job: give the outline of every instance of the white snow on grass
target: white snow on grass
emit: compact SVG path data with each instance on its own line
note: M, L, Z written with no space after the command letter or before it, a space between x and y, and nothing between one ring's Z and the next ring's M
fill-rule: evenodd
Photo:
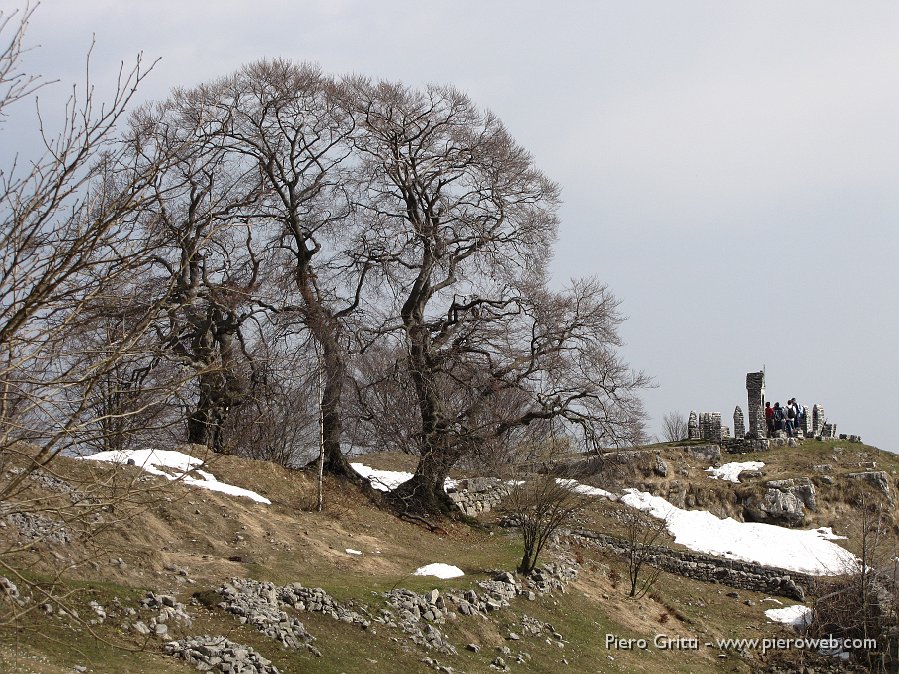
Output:
M345 550L346 554L357 556L361 556L363 554L362 551L357 550L348 548L346 549Z
M360 462L354 462L350 464L353 469L362 476L369 480L370 484L374 489L386 492L394 490L401 484L412 478L414 474L404 471L397 471L374 469ZM444 485L445 489L456 486L456 480L446 478Z
M368 479L374 489L386 492L391 491L404 482L412 478L412 473L401 471L380 470L369 467L362 463L354 462L350 464L353 469L362 476Z
M101 452L90 456L76 457L81 459L126 464L129 460L146 472L173 480L178 480L188 485L237 496L242 496L264 504L271 504L270 500L253 491L218 481L213 474L199 469L205 462L201 459L177 451L145 449ZM199 479L186 473L193 472L200 476ZM166 471L160 468L171 469Z
M616 500L618 497L614 494L603 489L580 483L572 479L557 478L556 481L559 485L566 487L572 491L583 495L601 497L611 500Z
M664 499L635 489L628 489L619 501L645 512L657 518L666 520L666 526L676 542L694 551L816 575L837 575L857 569L858 560L853 554L830 541L845 538L833 534L830 528L823 527L815 530L796 530L763 523L739 522L731 518L721 519L706 511L678 509Z
M450 565L443 563L433 563L419 568L414 571L412 575L419 576L434 576L443 579L449 579L463 576L464 572L456 566Z
M793 605L782 608L765 610L764 614L770 621L791 625L798 628L803 628L807 626L811 623L813 613L811 608L801 605Z
M734 462L726 463L717 468L712 467L705 469L711 478L734 482L739 482L739 476L741 472L751 470L758 470L765 466L764 462L758 461L750 461L746 462Z

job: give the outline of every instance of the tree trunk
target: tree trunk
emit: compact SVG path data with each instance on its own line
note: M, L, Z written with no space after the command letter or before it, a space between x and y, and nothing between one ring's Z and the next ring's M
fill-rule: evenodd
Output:
M208 446L211 437L212 411L212 399L208 375L201 375L200 382L200 391L196 408L189 415L187 421L187 443Z
M448 451L431 450L422 454L415 472L411 479L403 483L391 494L391 498L407 512L411 514L422 515L430 514L439 515L451 515L458 510L445 491L445 481L454 461L448 461Z
M324 458L324 471L330 474L348 478L358 482L362 477L353 470L343 453L341 447L342 428L341 409L342 390L346 375L346 365L336 339L326 339L322 345L324 352L324 387L322 395L322 423Z
M297 276L297 283L306 307L306 322L315 340L321 348L321 361L322 375L324 382L321 405L324 460L323 470L329 474L349 479L361 485L366 480L353 470L343 453L341 448L342 426L341 406L343 385L347 376L345 354L340 341L341 323L321 303L313 285L308 267L301 266ZM318 467L318 459L311 462L307 467Z

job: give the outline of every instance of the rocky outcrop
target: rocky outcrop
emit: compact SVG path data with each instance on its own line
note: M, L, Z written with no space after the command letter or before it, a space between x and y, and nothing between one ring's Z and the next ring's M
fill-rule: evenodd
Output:
M12 601L19 603L21 603L21 596L17 586L13 581L3 576L0 576L0 599L7 598Z
M652 468L655 474L660 477L667 477L669 470L668 465L662 457L660 453L656 453L655 460L655 466Z
M806 477L778 480L772 480L765 483L765 490L761 498L749 497L744 503L744 520L749 521L760 521L788 527L800 527L805 523L806 508L815 512L817 508L815 488L810 479Z
M865 471L867 472L852 473L848 474L848 478L855 480L860 480L869 484L886 496L892 504L893 498L888 476L885 471Z
M62 545L70 543L72 539L72 534L62 522L35 513L25 512L13 512L6 516L6 520L15 526L21 537L31 540Z
M737 588L783 596L803 601L808 590L814 586L815 578L802 573L735 560L725 559L706 554L673 550L660 546L649 546L648 564L678 575L706 582L725 584ZM572 536L589 545L623 555L630 554L630 542L609 535L583 530L571 531Z
M632 481L636 476L649 477L653 475L660 477L666 477L669 473L669 466L658 451L650 450L620 450L605 452L601 454L588 456L556 465L552 469L555 474L570 478L581 478L597 475L602 475L604 481L610 482L623 481Z
M800 500L804 506L813 511L817 511L816 492L813 484L810 478L806 477L794 478L768 481L764 484L768 490L774 489L783 492L792 494Z
M435 589L421 595L406 589L394 589L383 595L391 609L381 609L373 621L392 627L401 629L410 641L426 648L448 654L456 654L456 649L448 640L440 628L448 619L456 617L450 609L455 608L458 615L464 617L476 616L483 617L487 614L509 608L511 600L521 596L533 601L537 595L564 589L566 584L578 576L576 563L548 563L523 579L509 572L497 572L491 579L478 582L479 591L473 590L441 592Z

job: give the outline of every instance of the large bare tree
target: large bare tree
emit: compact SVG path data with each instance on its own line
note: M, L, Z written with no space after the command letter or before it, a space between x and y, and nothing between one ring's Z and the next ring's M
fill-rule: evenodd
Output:
M578 282L564 293L546 291L546 267L556 233L558 192L493 114L479 110L468 98L454 89L434 86L419 92L400 85L356 79L350 82L360 126L356 142L362 154L363 211L373 230L368 242L390 291L382 300L393 303L396 326L385 320L381 332L402 329L408 376L414 389L420 424L417 440L421 459L414 477L399 488L395 496L411 510L445 512L451 507L442 487L451 466L482 444L537 420L561 417L580 427L589 443L626 438L639 428L642 411L633 392L647 383L643 375L634 375L616 357L617 301L595 282ZM498 405L512 391L525 395L528 402L503 418Z
M282 318L295 316L313 338L319 358L305 364L308 371L320 368L324 379L322 402L325 470L358 479L343 456L341 404L346 380L349 339L343 321L359 307L367 267L355 254L355 245L347 242L356 230L346 184L354 119L347 111L340 88L314 68L276 60L251 63L236 74L190 92L192 106L214 116L214 137L222 139L227 152L238 157L253 172L259 195L246 217L261 234L272 271L271 300L262 304Z
M145 106L133 117L127 145L135 157L151 165L161 156L169 157L154 182L151 206L140 224L154 242L154 279L147 284L147 292L153 294L156 286L163 289L167 318L155 326L159 338L174 359L194 372L195 398L186 420L186 441L203 445L220 452L230 447L224 432L229 416L241 405L252 379L253 365L244 341L244 325L263 309L253 300L263 280L261 276L261 245L255 238L246 212L259 196L255 167L248 168L226 151L219 121L212 112L206 111L191 92L177 91L168 102Z

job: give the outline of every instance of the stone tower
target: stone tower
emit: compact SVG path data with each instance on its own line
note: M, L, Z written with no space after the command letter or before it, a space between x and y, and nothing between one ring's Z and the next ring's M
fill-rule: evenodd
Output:
M815 437L822 435L825 423L824 410L823 406L819 404L814 404L812 412L812 432Z
M694 440L700 438L700 431L698 421L698 416L695 411L691 411L689 415L688 424L688 439Z
M765 438L767 434L767 428L764 413L764 402L765 392L764 371L756 372L747 373L746 378L746 384L748 399L748 405L747 410L749 426L749 430L748 437L755 439Z
M733 427L734 431L734 439L743 439L745 435L744 416L740 406L736 406L733 417L734 425Z

